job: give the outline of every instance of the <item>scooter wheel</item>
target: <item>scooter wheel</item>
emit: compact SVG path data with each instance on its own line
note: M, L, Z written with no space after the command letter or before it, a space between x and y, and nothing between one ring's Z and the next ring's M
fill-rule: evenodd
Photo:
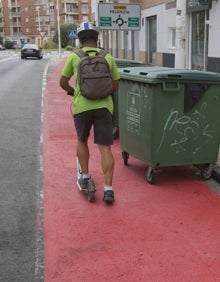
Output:
M88 196L87 194L88 199L90 202L94 202L95 198L95 193L92 191L88 191Z

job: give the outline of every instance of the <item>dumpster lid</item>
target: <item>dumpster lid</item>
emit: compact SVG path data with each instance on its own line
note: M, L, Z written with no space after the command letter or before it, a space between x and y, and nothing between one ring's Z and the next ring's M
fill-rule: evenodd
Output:
M120 77L123 79L123 78L131 80L144 81L150 83L160 82L160 80L169 80L182 81L186 81L195 82L193 81L202 82L213 82L220 83L220 74L218 73L202 71L183 69L179 69L163 67L153 66L144 66L142 67L136 67L128 68L130 67L124 68L119 68Z
M114 59L116 63L117 67L122 68L126 67L141 66L146 65L146 63L139 61L127 59L114 58Z

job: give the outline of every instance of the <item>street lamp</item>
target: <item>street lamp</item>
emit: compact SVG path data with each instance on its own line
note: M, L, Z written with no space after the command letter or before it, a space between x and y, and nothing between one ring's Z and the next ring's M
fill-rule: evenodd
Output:
M38 29L37 29L40 34L41 29L40 14L40 6L36 6L36 9L38 17ZM40 41L37 42L40 42L40 47L41 45L41 35L40 37Z
M58 50L59 56L60 59L61 57L61 38L60 23L60 13L59 4L59 0L57 0L57 17L58 33L58 46L59 52Z
M38 17L38 31L41 31L40 18L40 6L36 6L36 9Z

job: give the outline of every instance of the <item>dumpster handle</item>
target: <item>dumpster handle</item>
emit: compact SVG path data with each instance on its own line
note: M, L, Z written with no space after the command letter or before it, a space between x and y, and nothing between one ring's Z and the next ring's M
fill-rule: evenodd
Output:
M148 74L148 72L140 72L140 75L144 75L147 76Z
M165 92L169 92L173 91L173 92L181 90L180 89L180 83L179 82L172 82L172 84L176 83L175 84L176 87L169 87L166 83L166 81L163 81L163 91Z
M123 69L123 72L128 73L130 73L130 70L128 69Z

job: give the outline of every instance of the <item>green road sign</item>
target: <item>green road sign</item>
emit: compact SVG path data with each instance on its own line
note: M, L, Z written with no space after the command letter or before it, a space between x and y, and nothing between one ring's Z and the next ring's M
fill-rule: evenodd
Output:
M111 27L112 25L112 21L111 17L100 17L100 27Z
M134 27L139 28L140 25L139 18L135 18L131 17L133 18L128 18L128 27Z

